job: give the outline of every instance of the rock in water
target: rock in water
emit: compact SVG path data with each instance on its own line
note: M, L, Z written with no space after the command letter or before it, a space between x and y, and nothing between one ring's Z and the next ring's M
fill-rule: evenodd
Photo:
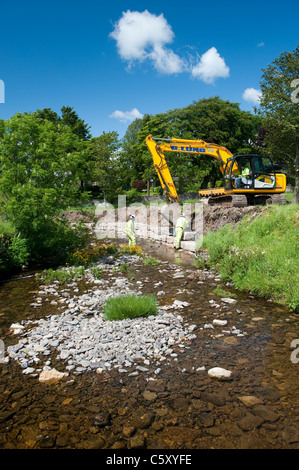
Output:
M235 303L236 301L236 299L228 298L221 298L221 299L223 302L231 304L231 303Z
M53 381L57 381L68 375L67 373L62 373L56 370L56 369L53 369L49 370L44 370L40 373L39 380L41 382Z
M219 380L228 380L231 376L232 372L228 370L219 367L215 367L213 368L208 370L208 375L213 378L215 378Z

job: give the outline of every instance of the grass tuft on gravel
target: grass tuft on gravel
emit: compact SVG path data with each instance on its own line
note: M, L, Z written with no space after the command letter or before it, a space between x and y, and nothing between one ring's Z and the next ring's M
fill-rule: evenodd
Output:
M133 294L122 295L113 297L106 301L103 308L104 317L108 320L121 320L129 318L131 319L139 317L146 317L158 314L158 308L156 298L154 295L149 295L137 296Z

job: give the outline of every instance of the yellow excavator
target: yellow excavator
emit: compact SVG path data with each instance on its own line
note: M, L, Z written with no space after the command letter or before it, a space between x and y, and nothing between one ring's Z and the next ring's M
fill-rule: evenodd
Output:
M286 202L284 194L286 187L286 176L281 171L280 165L274 165L269 157L257 155L234 155L226 148L217 144L206 142L202 140L168 139L153 138L150 134L146 139L146 143L151 154L163 190L170 202L181 203L165 158L164 152L186 153L195 154L201 157L211 156L217 159L223 178L223 187L199 190L199 197L208 198L208 204L213 205L218 204L229 207L243 207L249 205L272 203L282 204Z

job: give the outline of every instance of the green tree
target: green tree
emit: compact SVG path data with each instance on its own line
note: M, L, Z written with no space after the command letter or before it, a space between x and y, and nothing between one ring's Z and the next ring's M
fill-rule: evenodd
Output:
M43 110L39 110L39 108L36 112L37 117L41 119L50 121L55 123L59 123L61 120L61 119L57 113L50 108L44 108Z
M82 162L87 160L87 149L85 143L73 134L70 128L61 123L57 124L46 119L42 120L34 113L17 114L5 122L3 134L0 140L0 161L1 165L0 192L1 210L7 218L12 223L22 239L26 240L27 248L33 260L59 256L63 257L81 242L79 231L74 230L59 216L62 210L67 208L71 204L83 198L79 191L82 174Z
M299 202L299 100L297 96L299 87L299 44L293 52L284 52L265 69L264 68L260 83L262 93L260 107L260 113L265 119L264 125L267 131L266 140L266 151L271 155L274 160L285 163L291 175L295 179L294 202Z
M61 109L61 117L54 111L50 108L45 108L41 110L38 109L35 113L37 117L41 119L50 121L56 124L62 123L67 126L71 129L73 133L83 140L87 140L91 138L90 128L84 121L85 120L80 119L76 111L72 107L68 106L63 106Z
M78 114L74 111L72 107L63 106L61 109L62 116L61 117L54 111L50 108L45 108L41 110L38 109L35 114L40 119L49 121L57 125L64 125L68 127L74 135L78 137L80 140L87 141L91 138L91 134L89 132L89 126L85 124L83 120L79 118ZM81 163L81 171L82 177L81 184L81 188L83 191L85 190L86 182L90 177L90 172L91 168L90 161L86 160L87 161Z
M70 127L73 133L83 140L87 140L91 138L91 134L89 133L89 129L90 129L88 125L83 122L85 121L79 118L77 113L74 111L72 107L67 106L67 107L63 106L61 109L62 114L62 118L61 119L64 124Z
M119 159L122 182L123 188L130 189L132 182L140 179L140 176L143 172L140 167L140 163L136 157L138 150L137 148L138 144L138 135L142 128L145 118L140 119L136 119L129 125L125 134L121 142L121 150L119 154Z
M101 136L92 138L90 142L90 149L93 167L91 178L99 187L103 194L104 199L105 201L107 196L110 199L114 199L118 185L120 184L119 164L118 159L120 144L118 133L115 130L107 133L103 132Z

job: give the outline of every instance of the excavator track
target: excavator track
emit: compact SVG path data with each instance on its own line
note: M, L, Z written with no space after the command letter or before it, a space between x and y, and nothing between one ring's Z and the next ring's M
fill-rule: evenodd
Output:
M244 207L254 205L260 205L277 204L282 205L287 203L286 199L284 194L275 194L269 195L269 194L253 196L249 196L238 194L231 194L233 195L214 196L208 198L208 205L212 206L231 207Z
M287 203L286 198L284 194L273 194L267 201L266 203L269 204L278 204L283 205Z
M245 195L233 194L231 195L227 195L216 197L210 197L208 200L208 205L212 206L231 207L244 207L248 206L248 203L247 198Z

